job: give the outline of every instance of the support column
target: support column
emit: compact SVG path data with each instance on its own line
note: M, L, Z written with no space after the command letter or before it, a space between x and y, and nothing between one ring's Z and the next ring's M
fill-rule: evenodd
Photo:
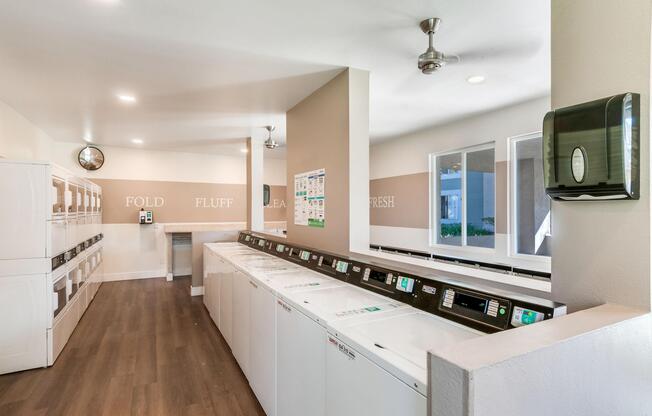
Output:
M368 250L369 240L369 75L367 71L350 68L345 70L287 112L287 241L347 255L350 251ZM325 219L323 227L295 223L295 192L294 187L295 175L325 168Z
M263 152L264 150L263 141L258 138L252 137L247 139L247 229L253 231L264 231L264 217L263 194Z

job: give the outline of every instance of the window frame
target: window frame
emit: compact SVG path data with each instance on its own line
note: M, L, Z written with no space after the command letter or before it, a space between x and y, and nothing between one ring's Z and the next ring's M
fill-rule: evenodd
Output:
M479 144L465 147L449 151L429 153L429 169L430 173L429 178L430 201L429 214L429 247L436 248L444 251L466 253L495 254L497 251L497 242L495 228L493 233L494 241L494 247L485 247L469 246L467 238L467 177L467 154L477 151L492 149L494 152L494 216L497 216L496 209L496 141L490 141ZM461 215L461 226L462 231L461 240L461 245L451 245L438 243L438 237L440 233L439 213L440 197L438 176L437 157L455 154L461 154L461 189L460 202L462 206Z
M551 266L551 256L547 256L519 253L518 250L517 233L518 229L517 206L516 208L518 187L516 185L517 174L516 153L516 144L520 142L540 138L542 141L542 130L534 132L513 136L507 138L508 158L508 199L508 216L509 220L508 233L508 257L518 260L522 260L543 265ZM550 205L551 229L552 227L552 200Z

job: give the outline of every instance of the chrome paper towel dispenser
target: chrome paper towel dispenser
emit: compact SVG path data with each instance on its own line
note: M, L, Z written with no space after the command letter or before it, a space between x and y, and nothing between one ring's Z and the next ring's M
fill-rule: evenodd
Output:
M543 120L543 152L544 182L547 194L554 199L569 200L639 199L639 149L640 95L635 93L625 93L548 112Z

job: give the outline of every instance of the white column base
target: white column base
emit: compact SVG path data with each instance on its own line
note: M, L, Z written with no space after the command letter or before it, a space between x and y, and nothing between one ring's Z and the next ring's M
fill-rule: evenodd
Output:
M204 293L204 286L194 287L196 286L191 286L190 288L190 292L191 296L202 296Z

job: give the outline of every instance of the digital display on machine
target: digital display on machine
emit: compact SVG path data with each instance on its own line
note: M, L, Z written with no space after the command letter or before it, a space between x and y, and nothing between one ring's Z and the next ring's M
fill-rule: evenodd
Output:
M276 249L277 252L282 253L284 251L285 247L283 244L277 244Z
M374 270L366 269L369 270L369 279L374 280L381 283L386 283L387 281L387 274L377 270Z
M337 272L346 273L348 269L349 264L350 263L339 260L338 259L336 266L336 270Z
M264 247L265 243L265 240L261 239L258 242L258 246L263 247Z
M486 299L473 296L457 292L454 296L453 304L469 309L483 313L485 313L487 308L488 300Z
M308 261L311 253L308 251L303 250L303 251L300 252L300 256L301 260Z
M396 287L397 290L408 293L412 293L413 292L414 284L414 279L404 276L398 276Z
M321 256L318 265L320 266L324 265L325 266L331 267L335 267L334 260L332 257L326 256Z
M251 237L248 235L245 236L245 241L248 242L250 241Z

